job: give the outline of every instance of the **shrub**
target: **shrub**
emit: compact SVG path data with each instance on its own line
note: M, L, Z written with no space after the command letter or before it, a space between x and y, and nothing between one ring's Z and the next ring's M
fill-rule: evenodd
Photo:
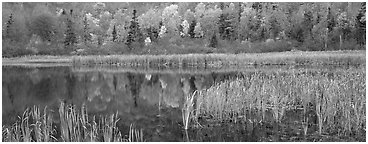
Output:
M26 55L32 55L36 53L30 49L26 49L24 45L25 44L13 42L7 40L3 40L2 47L2 53L3 57L16 57Z

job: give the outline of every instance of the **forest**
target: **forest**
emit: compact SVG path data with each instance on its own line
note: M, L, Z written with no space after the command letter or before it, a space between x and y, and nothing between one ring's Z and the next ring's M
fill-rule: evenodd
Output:
M254 53L294 51L365 50L366 20L366 3L340 2L325 2L307 3L249 2L245 3L237 2L156 2L137 3L133 2L105 2L90 3L80 2L76 3L68 2L3 2L2 7L2 57L15 57L27 55L101 55L134 54L142 55L204 53Z

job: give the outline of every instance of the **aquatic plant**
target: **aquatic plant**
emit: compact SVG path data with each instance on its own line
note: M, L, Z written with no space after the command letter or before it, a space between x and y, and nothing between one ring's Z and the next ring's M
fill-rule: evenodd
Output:
M56 139L53 135L55 131L55 130L52 125L52 116L49 114L47 114L47 107L44 108L44 112L42 116L38 107L34 106L31 113L33 120L36 123L32 124L35 127L33 128L35 136L35 141L38 142L43 142L56 141Z
M123 140L129 142L144 142L143 136L143 132L142 129L138 129L134 127L136 126L133 124L131 124L129 130L129 135L127 140Z
M61 102L59 107L60 125L58 130L54 126L52 114L48 111L47 107L44 108L43 115L38 106L26 109L21 117L11 126L3 126L2 136L3 134L2 142L42 142L59 141L82 142L97 142L101 141L110 142L119 142L128 141L130 142L143 141L143 129L137 129L131 125L128 139L123 138L121 132L116 125L119 120L118 113L106 116L100 116L100 119L96 119L96 116L89 116L85 105L82 105L81 109L77 110L74 105L67 105L63 102ZM60 137L55 137L56 135L60 135Z
M198 91L194 91L193 93L186 96L185 95L185 100L182 110L182 118L185 131L186 130L188 129L189 123L191 119L190 117L193 111L194 102L194 98L197 92Z
M365 53L357 51L326 51L322 52L288 52L266 53L240 54L199 54L155 55L119 55L97 56L76 56L72 57L73 66L81 66L85 65L89 66L112 65L122 67L134 67L153 68L157 67L162 68L182 68L186 67L207 68L216 68L236 66L236 67L250 65L365 65Z
M221 122L225 121L236 122L247 120L251 117L266 122L272 122L281 123L284 121L286 113L294 112L301 115L301 121L300 125L306 136L311 124L317 125L317 132L321 135L325 133L339 133L339 135L348 135L354 133L359 133L365 130L365 100L365 71L358 69L338 70L332 73L328 73L323 71L311 71L303 70L295 70L287 72L278 71L268 72L255 72L248 75L244 75L233 80L228 80L218 83L207 89L199 91L196 100L196 116L192 119L198 119L201 117L215 120Z

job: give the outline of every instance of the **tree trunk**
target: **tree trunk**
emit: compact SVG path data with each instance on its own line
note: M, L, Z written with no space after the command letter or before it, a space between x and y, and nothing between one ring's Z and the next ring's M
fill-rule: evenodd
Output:
M328 36L328 28L326 28L326 32L325 43L325 50L327 50Z
M340 39L340 51L342 48L342 37L341 33L339 37Z

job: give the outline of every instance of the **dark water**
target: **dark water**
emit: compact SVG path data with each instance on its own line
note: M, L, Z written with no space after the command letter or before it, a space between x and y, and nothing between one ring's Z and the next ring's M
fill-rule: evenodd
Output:
M184 96L193 92L193 91L207 88L218 82L234 78L243 75L236 71L221 72L189 73L180 73L168 72L164 73L126 72L110 72L94 70L85 71L69 67L43 67L31 68L11 66L3 66L2 87L2 111L3 125L9 125L15 122L17 116L22 114L27 107L38 106L42 108L46 106L57 111L61 99L68 104L73 104L79 107L83 104L86 104L89 115L105 115L118 112L120 119L118 125L123 134L128 135L129 125L133 123L139 128L143 128L144 138L147 141L264 141L265 137L271 137L276 135L274 141L283 141L278 134L282 131L270 125L257 126L253 124L249 126L242 124L230 124L226 123L214 124L208 124L201 128L192 128L185 132L183 128L181 113L181 109L184 102ZM265 127L271 127L272 131L266 131ZM54 123L58 123L57 117Z

